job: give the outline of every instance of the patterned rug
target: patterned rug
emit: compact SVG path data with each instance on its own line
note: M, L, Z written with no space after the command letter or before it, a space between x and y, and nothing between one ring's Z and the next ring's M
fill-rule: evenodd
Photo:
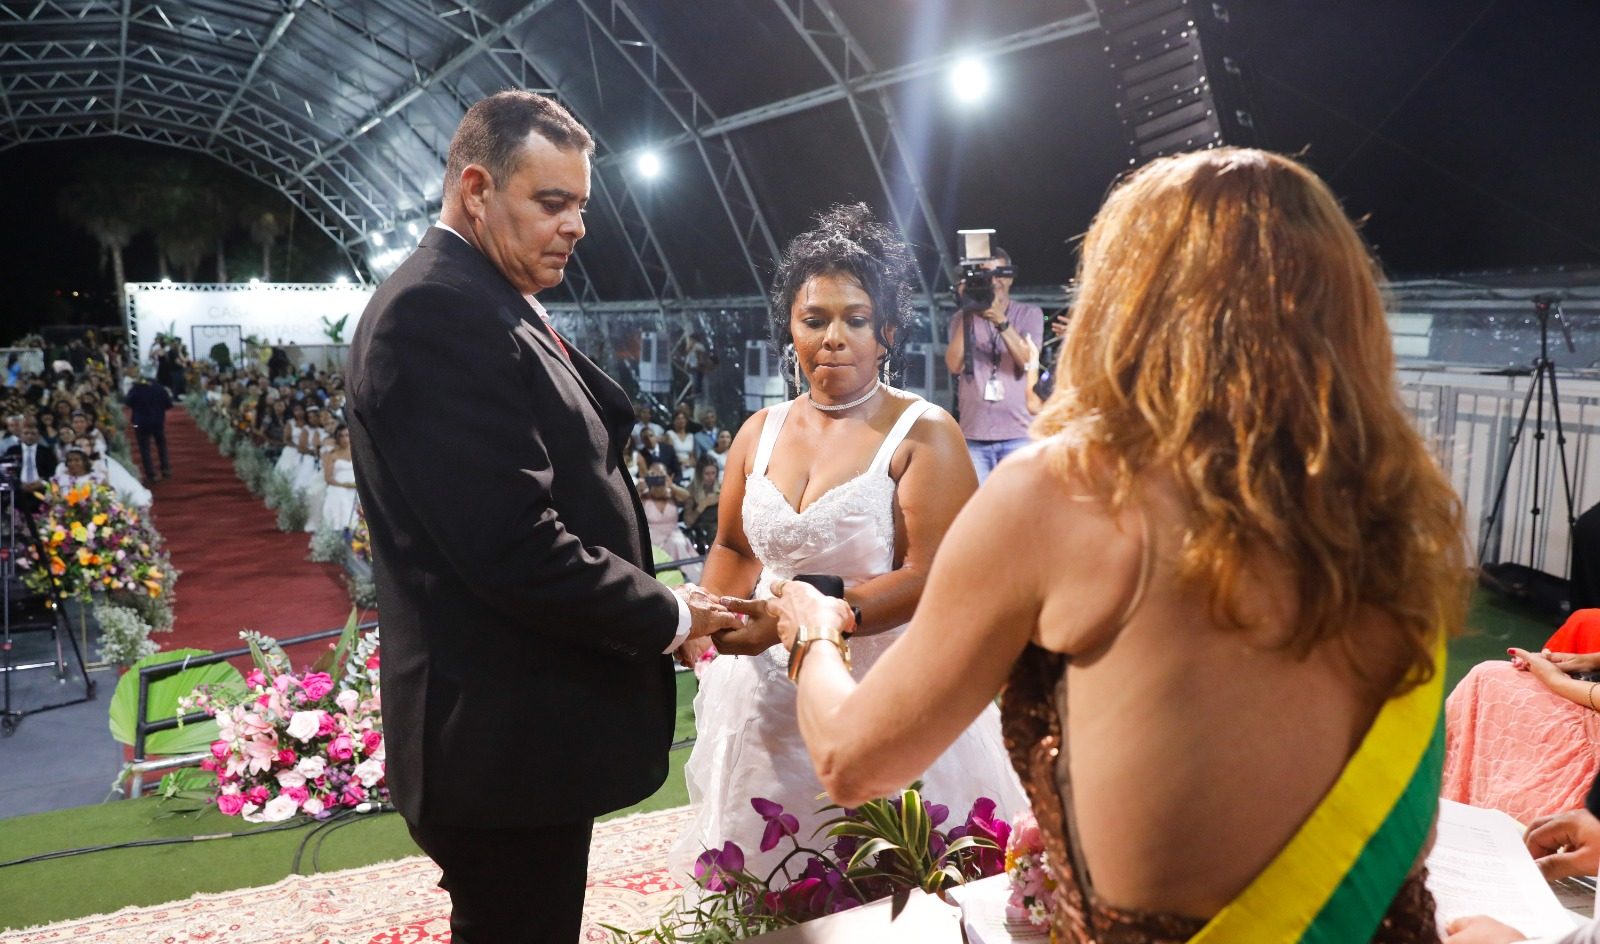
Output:
M126 908L110 915L98 915L0 935L0 944L38 944L71 941L75 944L415 944L450 942L448 896L436 886L439 870L423 856L354 869L287 878L271 886L205 894L162 905ZM596 826L590 848L590 873L581 942L603 942L609 937L602 924L629 929L648 928L668 907L681 887L667 875L665 854L688 819L687 807L605 822Z

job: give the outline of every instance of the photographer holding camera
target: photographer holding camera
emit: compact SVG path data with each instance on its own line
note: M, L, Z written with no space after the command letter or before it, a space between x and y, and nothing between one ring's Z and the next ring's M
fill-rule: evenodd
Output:
M1029 442L1027 432L1032 419L1028 398L1029 373L1036 368L1044 324L1042 309L1010 299L1014 275L1010 254L996 246L989 258L967 265L967 275L957 287L959 310L952 319L945 363L957 380L959 422L981 484L993 468L1009 454Z

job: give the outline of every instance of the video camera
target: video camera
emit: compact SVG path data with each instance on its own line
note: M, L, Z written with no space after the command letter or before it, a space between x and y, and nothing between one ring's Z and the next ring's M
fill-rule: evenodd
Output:
M991 252L990 239L995 230L991 229L957 230L963 242L963 254L961 259L962 277L955 290L958 307L963 311L983 311L993 304L995 295L994 280L1000 277L1012 277L1015 273L1014 266L1008 265L988 268L983 264L997 258Z

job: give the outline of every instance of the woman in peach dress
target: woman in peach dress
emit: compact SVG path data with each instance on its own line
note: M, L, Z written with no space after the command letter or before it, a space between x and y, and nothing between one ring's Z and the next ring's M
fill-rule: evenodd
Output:
M1600 680L1600 652L1569 651L1592 648L1583 642L1600 632L1600 608L1578 610L1538 654L1511 648L1509 661L1480 663L1456 686L1446 702L1447 748L1441 796L1463 803L1500 810L1526 824L1537 818L1582 806L1600 765Z

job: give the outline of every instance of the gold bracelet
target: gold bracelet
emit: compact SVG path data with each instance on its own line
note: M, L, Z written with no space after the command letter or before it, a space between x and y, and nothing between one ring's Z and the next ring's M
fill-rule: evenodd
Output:
M1600 681L1591 682L1591 687L1588 691L1587 696L1589 705L1593 711L1600 712L1600 707L1595 706L1594 696L1595 688L1600 685Z
M838 649L848 672L851 668L851 659L848 644L838 628L816 630L803 625L798 628L795 640L791 648L789 656L788 676L792 682L796 682L806 653L811 644L820 641L832 642Z

